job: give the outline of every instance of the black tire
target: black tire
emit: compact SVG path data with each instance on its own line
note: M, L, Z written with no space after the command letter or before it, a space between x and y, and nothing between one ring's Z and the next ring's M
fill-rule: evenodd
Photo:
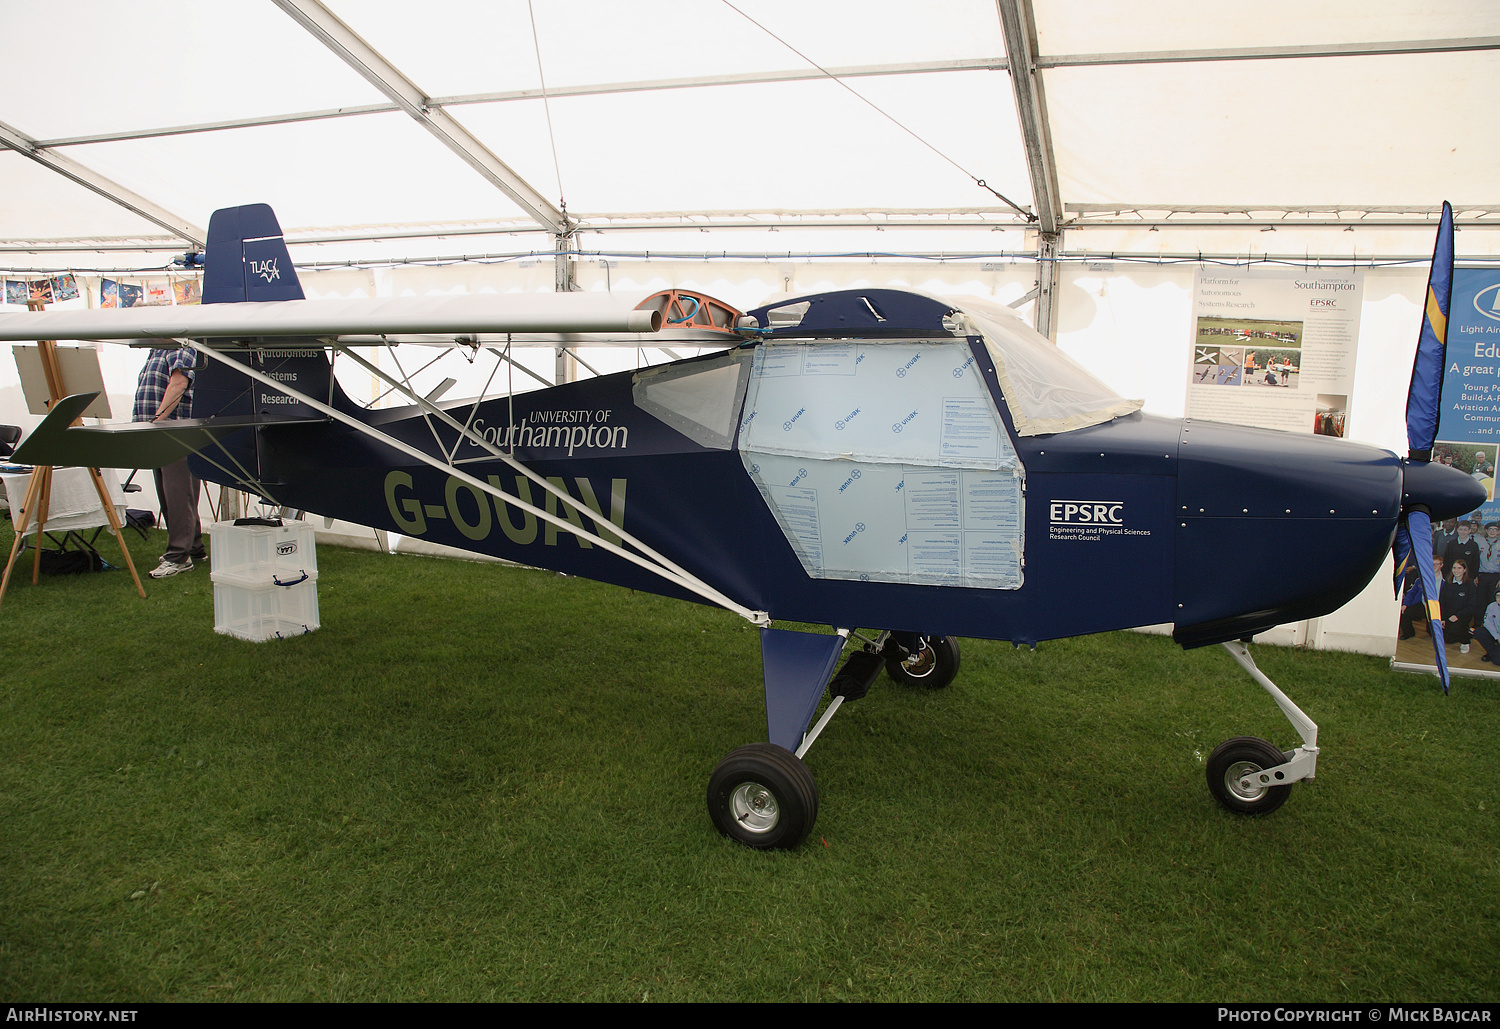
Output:
M1285 763L1290 757L1265 740L1254 737L1238 737L1221 743L1209 757L1206 768L1208 786L1215 799L1227 810L1238 814L1257 815L1269 814L1279 808L1289 797L1292 785L1264 785L1252 782L1249 786L1241 785L1242 780L1254 773Z
M752 743L730 752L715 769L708 786L707 801L710 818L719 831L737 842L756 849L792 849L801 844L812 830L817 817L818 793L816 783L804 763L790 751L771 743Z
M910 654L904 653L900 647L889 644L886 649L886 669L891 678L902 685L932 689L941 689L950 685L958 673L961 657L957 640L948 636L921 637L922 649Z

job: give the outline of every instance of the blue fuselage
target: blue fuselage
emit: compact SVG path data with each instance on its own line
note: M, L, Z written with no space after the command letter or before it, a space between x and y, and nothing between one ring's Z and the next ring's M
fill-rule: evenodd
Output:
M1133 626L1173 622L1185 646L1230 639L1336 609L1360 591L1385 560L1402 503L1402 464L1388 451L1330 438L1136 414L1087 428L1047 436L1017 437L981 345L973 349L1025 472L1024 582L1006 589L810 577L735 449L704 446L638 407L632 396L632 373L621 373L483 403L472 414L471 429L577 499L740 603L778 619L1029 642ZM679 587L343 425L311 422L263 427L229 444L281 503L507 559L666 595L697 599ZM414 408L365 412L333 388L335 403L379 431L432 454L451 449L464 472L583 527L594 528L481 447L426 419ZM200 464L206 478L222 480L225 474Z

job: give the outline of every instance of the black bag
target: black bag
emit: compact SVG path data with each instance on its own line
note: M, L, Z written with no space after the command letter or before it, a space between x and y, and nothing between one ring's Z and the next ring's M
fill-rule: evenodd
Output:
M50 575L63 575L102 571L105 565L99 554L91 549L62 551L43 548L40 552L40 571Z

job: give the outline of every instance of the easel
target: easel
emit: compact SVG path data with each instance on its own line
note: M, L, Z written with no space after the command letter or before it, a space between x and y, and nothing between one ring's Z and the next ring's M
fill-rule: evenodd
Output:
M41 544L48 514L53 468L49 466L36 466L32 471L27 490L17 518L14 504L12 522L15 533L12 549L0 582L0 602L2 602L24 539L26 529L35 513L37 525L31 584L36 585L39 579ZM98 468L89 468L89 473L113 534L119 543L124 560L141 598L147 597L128 550L116 510ZM54 340L37 341L50 397L50 407L66 396ZM45 301L28 300L28 311L44 310ZM71 424L82 425L81 415Z

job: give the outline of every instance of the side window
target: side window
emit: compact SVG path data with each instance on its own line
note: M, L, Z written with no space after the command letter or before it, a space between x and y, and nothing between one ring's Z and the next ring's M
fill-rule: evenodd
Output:
M708 359L644 370L634 377L632 391L635 404L704 447L726 451L732 445L737 415L746 387L751 356L741 350Z
M741 459L808 574L812 577L1016 589L1023 582L1024 472L966 342L955 342L771 343L756 349L740 429Z

